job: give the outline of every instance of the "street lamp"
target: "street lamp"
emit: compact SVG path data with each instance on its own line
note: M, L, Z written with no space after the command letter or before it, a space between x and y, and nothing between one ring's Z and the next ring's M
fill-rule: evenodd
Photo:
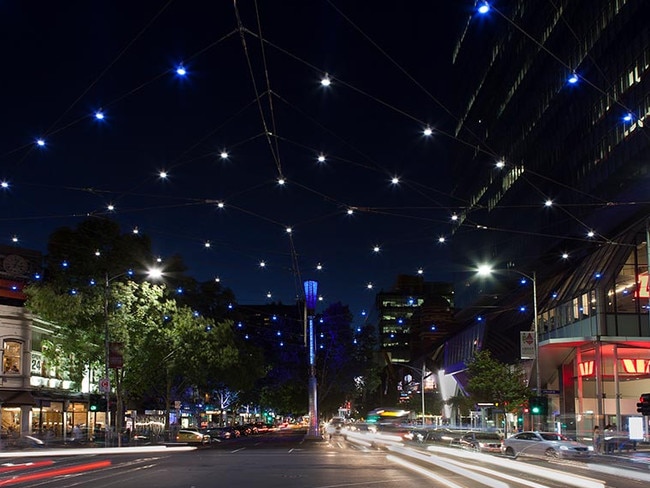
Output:
M317 291L318 285L318 281L304 281L305 303L305 328L307 333L309 361L309 377L308 381L309 401L309 423L306 439L320 439L317 399L317 386L316 373L315 350L314 323L314 319L315 309L318 298Z
M404 364L400 364L400 366L410 369L417 372L421 374L421 380L420 384L421 392L421 403L422 421L422 425L424 428L425 419L425 391L424 382L425 378L433 374L433 372L429 373L429 375L426 375L426 363L423 359L422 370L420 371L414 367Z
M533 270L531 276L519 270L509 268L507 271L511 271L531 280L533 287L533 311L534 315L533 319L534 331L534 350L536 369L536 381L535 388L537 397L541 395L541 380L539 354L539 342L538 311L537 288L536 274ZM481 265L478 269L478 274L484 276L490 275L494 270L488 265Z
M109 325L109 309L110 287L111 282L119 278L126 276L133 276L133 270L129 270L110 277L107 271L105 274L104 293L104 324L105 360L105 378L101 383L102 388L104 389L106 401L105 436L105 445L108 445L109 432L110 426L110 393L111 389L110 382L110 369L113 368L117 370L122 366L120 353L111 355L111 347ZM118 442L118 447L121 447L121 434L120 432L122 424L121 407L121 384L116 371L115 377L116 379L116 394L118 401L116 407L116 415L115 424ZM162 270L153 268L146 271L149 278L156 279L162 276Z

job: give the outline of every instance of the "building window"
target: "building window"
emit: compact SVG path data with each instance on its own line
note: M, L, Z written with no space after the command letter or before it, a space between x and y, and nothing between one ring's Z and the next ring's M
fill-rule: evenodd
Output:
M4 342L3 369L4 373L15 374L21 374L22 342L7 340Z

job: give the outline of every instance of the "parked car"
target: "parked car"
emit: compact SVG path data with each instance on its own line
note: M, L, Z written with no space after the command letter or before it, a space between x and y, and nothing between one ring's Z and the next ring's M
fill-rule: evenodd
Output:
M592 452L592 448L577 441L573 441L561 434L553 432L535 432L529 431L516 434L504 440L503 443L502 452L507 456L515 457L520 456L530 456L560 458L587 458Z
M501 453L502 444L503 440L501 435L497 432L473 431L465 434L461 437L459 443L462 448L469 449L474 451L496 453Z
M198 444L205 445L211 443L211 438L209 434L203 433L197 430L187 429L180 429L177 433L175 438L176 442L181 442L191 444Z

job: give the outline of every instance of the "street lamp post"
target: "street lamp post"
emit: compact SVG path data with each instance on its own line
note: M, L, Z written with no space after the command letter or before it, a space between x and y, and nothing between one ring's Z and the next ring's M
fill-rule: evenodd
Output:
M535 390L537 396L541 396L541 377L539 355L539 337L538 310L537 287L536 273L533 271L531 275L529 275L521 271L514 269L507 269L532 281L533 288L533 311L534 315L533 319L534 335L534 350L536 370L536 379ZM478 273L481 275L488 275L494 270L487 265L479 266Z
M315 350L314 321L315 310L317 299L317 292L318 282L314 281L304 281L305 301L305 318L306 322L305 327L307 333L309 361L309 377L308 381L309 401L309 423L306 439L320 439L317 399L317 386L316 373Z
M421 401L422 423L423 428L425 421L425 394L424 381L427 376L426 373L426 363L423 359L422 370L420 371L413 367L405 364L402 364L399 366L408 368L421 374L421 380L420 384L421 392ZM434 373L429 373L432 374Z

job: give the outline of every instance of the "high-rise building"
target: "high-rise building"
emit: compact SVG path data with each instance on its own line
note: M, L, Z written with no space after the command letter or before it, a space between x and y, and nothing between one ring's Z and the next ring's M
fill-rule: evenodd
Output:
M460 370L472 351L499 337L511 341L515 334L536 324L539 358L530 365L530 387L549 392L554 412L567 417L568 428L585 429L604 422L622 425L638 398L638 391L650 391L650 328L648 324L648 235L650 172L650 24L647 20L650 6L646 0L595 0L587 2L518 0L493 6L481 0L463 26L453 53L457 98L453 112L458 115L454 135L460 142L454 163L454 197L465 206L458 210L453 244L454 262L468 269L488 263L504 273L480 281L470 272L458 276L455 288L456 306L464 310L466 333L449 342L445 367L448 373ZM507 312L524 303L519 320ZM520 277L528 277L525 289L519 285ZM512 350L512 360L518 360L519 349ZM533 316L534 304L538 307L537 321Z

